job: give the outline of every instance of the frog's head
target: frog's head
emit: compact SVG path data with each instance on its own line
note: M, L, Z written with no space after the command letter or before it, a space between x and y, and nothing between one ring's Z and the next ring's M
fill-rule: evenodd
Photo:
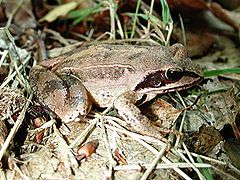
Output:
M202 72L199 66L195 64L188 58L187 54L187 50L180 44L175 44L169 48L169 52L171 57L166 60L161 60L159 67L153 67L150 70L146 71L141 80L135 85L134 90L135 92L144 93L159 94L169 92L182 90L190 87L200 82L203 78Z

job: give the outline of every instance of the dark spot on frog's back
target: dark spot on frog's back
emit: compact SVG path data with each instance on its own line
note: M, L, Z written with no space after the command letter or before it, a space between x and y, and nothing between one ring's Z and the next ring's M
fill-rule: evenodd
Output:
M101 57L105 59L106 59L114 55L113 52L109 51L101 51L103 52L98 52L91 54L91 56L89 57L93 58L97 58Z
M88 69L89 71L84 72L87 74L91 74L91 79L110 79L115 80L120 78L126 75L131 73L134 70L130 67L121 67L115 66L114 69L111 65L110 67L96 67L96 69ZM83 81L85 80L84 76L80 79ZM87 76L86 79L89 79L89 76Z
M127 57L129 60L136 59L142 56L144 54L141 52L133 54L132 54Z
M60 80L49 80L51 81L47 81L44 83L45 85L43 89L43 92L41 93L46 94L54 93L54 91L59 90L61 90L65 88L65 87L62 81Z

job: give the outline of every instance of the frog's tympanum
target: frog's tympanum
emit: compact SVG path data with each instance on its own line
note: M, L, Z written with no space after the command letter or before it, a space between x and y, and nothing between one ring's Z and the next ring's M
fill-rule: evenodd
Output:
M109 45L94 45L81 50L77 49L74 51L46 61L32 68L30 72L30 84L35 94L41 103L56 114L66 123L72 121L77 117L85 117L89 112L93 104L97 106L104 107L114 106L118 112L135 131L158 138L162 138L158 128L152 125L146 116L142 115L140 111L135 104L140 101L147 101L159 94L185 89L190 87L201 81L202 77L201 70L188 58L186 49L181 44L176 44L170 47L158 46Z

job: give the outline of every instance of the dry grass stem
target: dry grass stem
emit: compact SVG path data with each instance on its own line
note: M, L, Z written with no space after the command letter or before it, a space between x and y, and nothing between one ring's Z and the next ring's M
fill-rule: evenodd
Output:
M8 84L12 79L13 81L13 78L17 75L17 71L15 71L9 75L2 84L1 83L0 89L6 86L7 84L8 86ZM19 71L23 69L24 67L25 66L26 66L29 61L29 59L25 59L23 62L23 64L17 67L18 72Z
M0 68L2 66L8 53L8 50L3 50L3 52L0 51L1 58L0 61ZM8 65L9 65L9 64L8 63Z
M101 128L103 136L103 140L105 145L107 156L109 160L109 165L106 171L107 171L107 173L110 179L112 179L112 171L113 169L116 165L116 161L114 159L111 149L110 144L108 138L108 137L105 126L103 119L101 117L100 122Z
M96 118L92 120L91 121L87 128L85 128L82 132L69 146L69 148L73 148L77 147L77 146L82 144L86 139L86 138L89 134L89 132L90 132L95 128L96 124L98 121L98 119Z
M161 146L164 146L165 144L165 143L154 138L148 136L144 136L130 131L126 130L111 126L106 124L106 126L105 124L106 128L122 133L127 135L133 138L133 139L138 138L136 139L140 139L150 142L157 143Z
M186 111L183 111L183 113L180 125L178 131L182 132L185 120L186 116ZM180 94L177 92L177 94L184 108L186 107L186 105ZM174 146L177 147L179 145L180 139L182 137L179 136L178 135Z
M105 1L106 4L108 4L110 15L110 39L116 40L114 39L116 39L116 35L115 22L115 14L116 16L115 7L115 2L112 0L108 0L110 1Z
M142 174L141 180L147 180L147 179L150 174L155 168L157 165L157 164L161 158L162 158L168 147L168 145L165 145L156 155L156 156L149 168L147 169L143 175Z
M202 155L195 153L191 152L191 155L194 157L198 158L198 157L202 159L204 159L213 163L219 164L222 165L227 165L227 163L219 160L213 159L213 158ZM180 149L177 151L184 153L186 153L186 151Z
M155 0L151 0L151 3L149 12L148 16L153 15L152 14L153 12L154 2ZM148 21L147 28L147 32L151 31L150 30L150 24L151 26L149 19ZM148 17L148 18L149 18L150 17Z
M135 165L127 165L115 166L114 169L116 171L122 171L135 170L139 170L139 172L142 168L143 167L148 168L152 165L150 164L140 164L142 165L137 164ZM190 163L176 163L166 164L160 163L154 168L157 169L172 169L173 167L180 168L191 168L191 165L188 164ZM203 163L193 163L192 165L193 165L198 168L210 168L213 167L209 164Z
M135 140L137 141L146 148L150 151L156 155L160 152L153 147L144 141L138 138L136 139ZM186 179L190 179L189 178L182 170L177 167L173 167L171 168L177 172L177 173ZM168 165L172 164L172 162L164 156L160 159L167 164L170 164ZM164 143L163 147L164 147L167 145Z
M197 174L200 180L206 179L204 177L199 170L200 169L198 169L192 164L195 163L192 157L191 156L191 155L187 149L184 143L183 142L183 146L184 148L187 153L188 157L190 160L190 161L180 152L177 151L179 155L182 159L188 163L189 163L189 164L191 167Z
M72 168L70 167L76 168L78 167L78 163L74 155L73 154L71 149L66 142L62 136L62 134L61 134L56 126L56 124L53 124L54 132L54 133L59 141L59 145L58 146L59 150L57 150L61 153L63 160L64 158L64 163L65 167L69 168L70 169ZM69 163L69 159L71 163L70 165ZM65 154L66 156L66 157L64 156Z
M8 28L9 28L12 23L13 19L15 15L23 4L24 2L24 0L20 0L22 1L19 1L17 5L12 12L8 18L8 20L5 27Z
M53 35L52 39L54 39L58 41L65 46L66 46L70 45L68 41L69 40L65 40L67 39L63 37L60 33L55 31L51 29L45 28L44 31L45 32Z

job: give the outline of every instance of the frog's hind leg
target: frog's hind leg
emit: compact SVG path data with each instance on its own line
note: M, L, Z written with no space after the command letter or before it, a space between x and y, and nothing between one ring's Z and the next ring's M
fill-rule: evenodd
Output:
M89 97L87 91L81 82L78 78L72 75L62 74L64 75L59 76L46 68L38 65L31 69L30 74L30 84L36 96L41 104L42 104L52 111L62 119L62 121L66 123L72 121L77 117L85 117L91 109L91 102L89 101Z
M76 116L76 115L81 118L84 118L89 112L91 110L92 104L90 97L85 87L77 76L70 74L64 74L60 76L64 83L67 88L67 100L72 110L73 108L72 114L76 114L72 116Z

